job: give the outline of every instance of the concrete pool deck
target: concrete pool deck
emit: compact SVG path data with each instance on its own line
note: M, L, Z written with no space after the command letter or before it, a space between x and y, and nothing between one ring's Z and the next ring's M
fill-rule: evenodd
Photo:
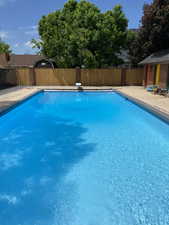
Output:
M160 113L165 117L169 119L169 98L167 97L162 96L158 95L155 95L146 91L143 87L134 86L114 87L107 86L99 87L95 87L89 86L87 87L83 87L84 90L113 90L117 91L123 95L127 96L130 99L150 109L150 111ZM45 89L50 90L77 90L77 87L73 86L34 86L26 87L19 86L11 88L8 89L0 90L0 113L7 110L11 107L30 96L40 91Z

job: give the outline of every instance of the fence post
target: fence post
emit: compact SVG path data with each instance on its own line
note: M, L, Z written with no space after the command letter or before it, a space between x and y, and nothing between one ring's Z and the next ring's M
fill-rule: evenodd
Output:
M144 67L143 81L142 84L144 87L145 89L147 85L147 68L148 68L146 64Z
M76 67L76 83L81 83L81 68L80 67Z
M126 84L126 68L122 68L121 71L121 86L125 86Z
M35 68L32 68L32 79L33 77L32 81L32 85L36 86L36 79Z

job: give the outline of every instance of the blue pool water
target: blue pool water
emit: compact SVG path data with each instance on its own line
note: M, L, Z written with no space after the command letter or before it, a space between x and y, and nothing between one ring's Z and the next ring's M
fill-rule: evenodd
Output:
M113 92L42 92L33 97L0 118L0 225L169 225L169 125Z

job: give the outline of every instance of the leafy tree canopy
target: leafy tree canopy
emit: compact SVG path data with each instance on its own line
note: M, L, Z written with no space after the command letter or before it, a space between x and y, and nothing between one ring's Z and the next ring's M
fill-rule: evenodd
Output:
M64 6L64 8L42 17L39 23L39 29L40 41L33 40L34 45L40 49L41 53L47 56L47 57L55 59L58 67L74 67L83 65L89 68L102 67L106 67L114 65L118 65L121 61L118 56L121 50L126 45L127 27L128 22L124 14L120 5L118 5L113 9L102 14L99 9L93 4L84 0L79 1L73 0L69 0Z
M142 18L142 24L135 38L135 39L130 42L131 43L129 51L130 53L130 57L133 64L137 64L140 61L154 52L169 48L169 1L167 0L155 0L150 4L145 4L143 9L144 13L143 17Z
M4 42L0 39L0 54L5 53L11 53L10 46Z

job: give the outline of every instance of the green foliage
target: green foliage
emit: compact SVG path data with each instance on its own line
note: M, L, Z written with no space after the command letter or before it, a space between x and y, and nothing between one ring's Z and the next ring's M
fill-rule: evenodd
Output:
M133 42L130 47L131 49L130 54L133 65L137 63L154 52L169 48L169 1L167 0L155 0L150 4L145 4L144 7L144 14L142 18L142 25L139 30L138 35Z
M10 46L1 40L0 41L0 54L5 53L11 53Z
M112 10L102 13L100 11L94 4L84 0L78 2L75 0L69 0L64 6L64 8L41 18L39 25L40 42L33 40L34 46L39 48L42 54L46 55L47 57L55 59L58 67L69 67L84 66L88 68L105 67L115 65L121 63L117 55L126 44L127 28L127 20L123 14L121 6L117 6Z
M130 64L137 65L137 60L135 63L136 54L135 56L135 51L138 47L139 45L136 46L137 42L136 41L138 37L138 35L137 31L135 31L129 30L127 36L126 49L128 50L129 60L132 63Z

